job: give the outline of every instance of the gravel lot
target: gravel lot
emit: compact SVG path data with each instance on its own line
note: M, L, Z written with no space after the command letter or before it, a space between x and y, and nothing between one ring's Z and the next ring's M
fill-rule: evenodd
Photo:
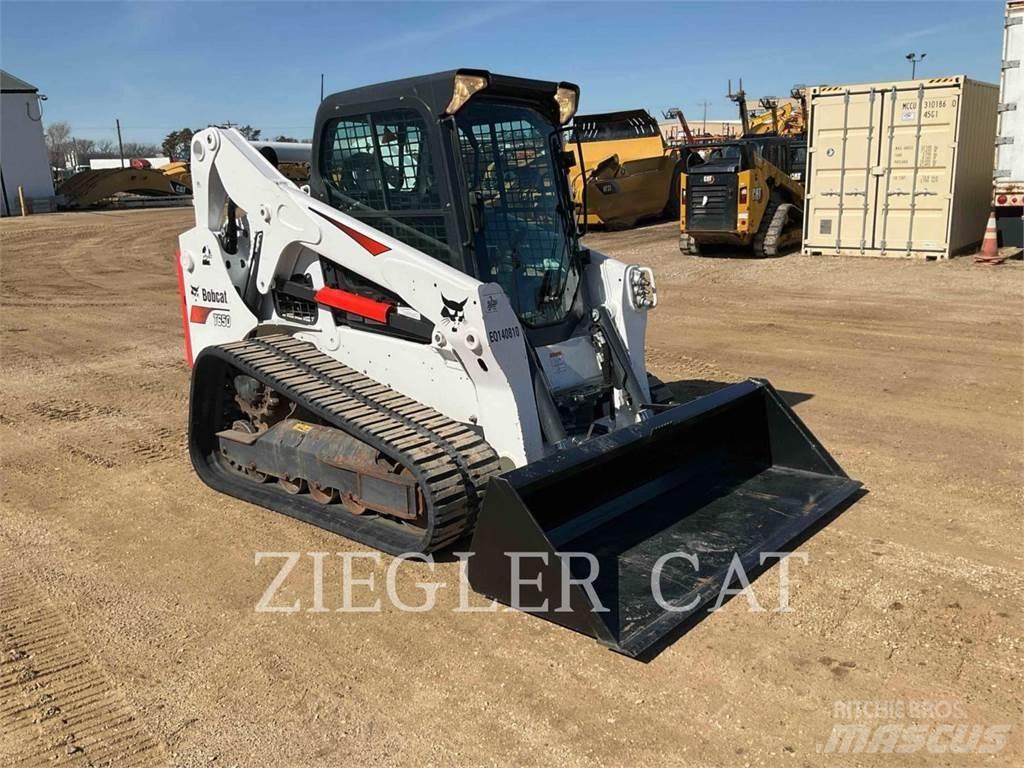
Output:
M790 613L750 613L745 599L734 599L645 665L609 652L587 638L519 613L456 613L458 590L442 589L432 613L404 613L384 601L382 613L259 613L253 610L281 561L254 562L257 551L338 552L358 549L346 539L212 492L194 476L184 447L188 389L173 259L177 233L189 226L190 209L43 215L0 222L2 282L0 441L3 471L0 511L0 761L20 765L486 765L1020 765L1022 758L1022 472L1024 468L1024 266L980 267L965 259L942 263L790 256L771 260L680 257L671 223L589 237L591 247L656 268L661 303L650 320L649 366L685 397L752 375L770 379L868 494L802 546L809 562L794 562ZM997 754L822 755L835 724L1012 726L1008 743ZM275 601L310 600L311 560L302 558ZM400 594L411 602L430 569L413 563L400 570ZM778 573L775 568L756 581L755 592L767 609L777 606ZM326 564L325 604L340 605L340 561ZM388 559L357 564L357 575L384 576ZM458 565L444 561L433 576L455 585ZM859 708L855 703L903 702L905 709Z

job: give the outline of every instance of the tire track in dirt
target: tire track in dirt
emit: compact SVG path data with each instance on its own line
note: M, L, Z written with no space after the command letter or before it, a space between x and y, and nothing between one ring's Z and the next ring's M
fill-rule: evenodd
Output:
M7 547L0 550L0 751L12 766L60 765L79 766L116 765L120 766L151 765L166 762L167 756L160 743L150 735L129 703L72 630L65 618L15 564L15 553Z

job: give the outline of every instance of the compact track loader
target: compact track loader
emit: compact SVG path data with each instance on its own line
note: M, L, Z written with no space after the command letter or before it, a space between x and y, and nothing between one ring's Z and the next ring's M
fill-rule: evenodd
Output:
M578 100L577 86L460 70L361 88L325 98L316 116L310 191L297 189L236 131L211 128L196 134L191 152L196 226L181 235L178 263L187 357L193 366L189 424L190 456L201 479L219 491L312 523L389 553L432 552L468 538L470 584L479 592L590 635L619 652L637 656L714 598L734 557L756 572L762 551L780 549L853 494L859 484L849 479L766 381L750 380L674 407L644 365L645 322L658 300L652 272L590 251L579 242L568 175L573 159L560 140Z
M776 257L783 249L799 244L802 233L804 189L800 182L806 151L806 141L800 138L753 136L694 147L686 162L686 172L681 175L680 237L679 246L683 254L700 255L702 245L732 245L750 249L755 257Z

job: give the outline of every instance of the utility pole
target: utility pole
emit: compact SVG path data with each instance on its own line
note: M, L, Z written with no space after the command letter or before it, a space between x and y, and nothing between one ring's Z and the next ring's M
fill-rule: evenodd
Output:
M916 79L916 65L919 61L923 61L927 54L923 52L919 55L913 52L907 54L905 58L912 63L912 75L911 79Z
M322 102L324 98L324 75L325 74L321 73L320 78L320 101Z
M703 107L703 122L702 133L707 136L707 109L711 102L707 100L698 103Z
M120 126L119 119L116 119L116 127L118 139L119 147L120 162L121 168L125 168L125 162L122 138L121 134L121 130Z

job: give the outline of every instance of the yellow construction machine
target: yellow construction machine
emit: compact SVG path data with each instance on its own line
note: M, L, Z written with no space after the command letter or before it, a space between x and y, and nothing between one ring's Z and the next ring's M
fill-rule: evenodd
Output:
M776 256L785 248L800 242L805 188L791 175L802 169L792 138L776 136L753 136L706 145L690 155L681 178L680 249L685 254L700 255L702 245L732 245L751 249L756 257Z
M657 121L644 109L578 116L573 123L578 159L571 179L575 205L588 225L601 225L617 229L630 228L643 219L661 216L677 217L679 209L679 175L682 169L681 158L685 153L666 145Z
M63 207L71 209L84 209L108 203L121 195L136 195L144 197L164 197L192 194L190 162L174 161L155 169L145 159L132 159L127 168L96 169L81 171L72 176L57 187L56 194L63 199ZM258 151L287 178L299 186L307 183L310 175L310 144L293 142L252 142Z
M190 189L182 179L181 170L176 168L173 173L165 173L163 169L154 169L133 160L133 166L125 168L99 169L80 171L56 187L56 195L63 199L63 207L74 209L89 208L109 200L120 194L129 194L150 197L163 197L189 194Z
M769 135L798 137L806 134L806 87L799 85L792 87L789 98L763 97L758 100L757 106L751 109L740 79L738 91L733 93L730 80L728 98L736 103L738 108L744 136L760 136Z

